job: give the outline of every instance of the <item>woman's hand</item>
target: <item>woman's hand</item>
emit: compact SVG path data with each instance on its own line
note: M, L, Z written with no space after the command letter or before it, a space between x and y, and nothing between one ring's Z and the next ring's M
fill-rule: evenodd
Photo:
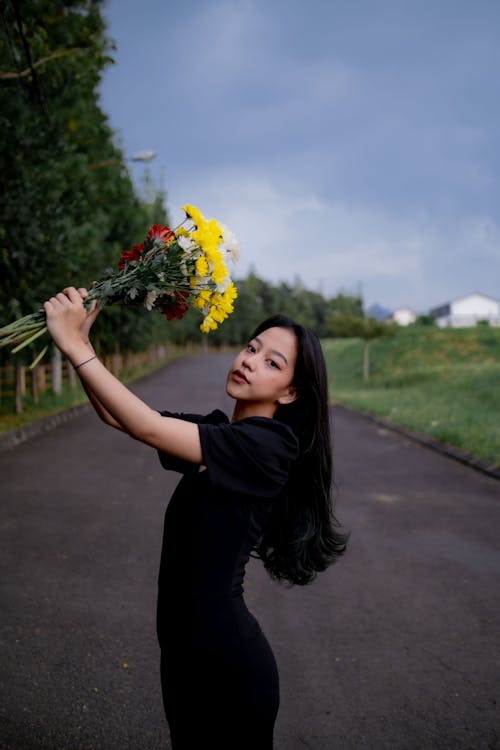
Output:
M75 353L77 359L81 352L83 343L81 332L86 323L87 317L87 312L84 307L82 297L74 287L68 287L63 292L59 292L56 296L44 303L48 330L58 348L71 359L71 352Z
M90 343L89 338L90 330L100 311L97 306L97 300L93 300L90 309L86 311L86 318L80 330L82 339L88 346ZM78 292L83 301L89 294L87 289L79 287Z

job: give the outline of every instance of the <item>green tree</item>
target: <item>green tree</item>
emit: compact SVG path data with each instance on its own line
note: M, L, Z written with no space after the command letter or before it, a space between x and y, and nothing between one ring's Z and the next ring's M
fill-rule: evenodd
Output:
M142 240L149 224L166 220L162 194L156 192L150 205L144 205L136 195L121 151L99 103L98 86L104 69L111 61L112 44L107 38L99 0L26 0L22 2L11 0L2 11L2 35L0 46L0 172L3 183L3 198L0 208L0 272L2 279L0 314L4 322L32 311L57 290L69 284L87 285L108 266L114 266L122 249ZM98 330L101 345L105 350L141 341L145 345L160 321L125 310L102 316Z
M435 318L431 315L426 314L422 314L416 317L415 323L410 324L416 326L435 326Z

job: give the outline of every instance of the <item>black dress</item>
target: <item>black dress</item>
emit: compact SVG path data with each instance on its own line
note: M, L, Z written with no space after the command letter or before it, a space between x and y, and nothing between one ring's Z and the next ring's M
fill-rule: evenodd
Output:
M272 504L285 489L291 466L298 454L298 443L290 428L274 419L254 417L230 424L225 414L218 410L206 416L160 412L165 415L198 423L205 469L158 452L163 468L179 471L184 474L166 509L159 582L157 625L161 654L161 675L165 711L170 730L173 750L192 750L205 747L232 750L272 750L273 729L279 705L279 679L274 655L257 621L247 608L243 596L244 571L252 549L259 538Z

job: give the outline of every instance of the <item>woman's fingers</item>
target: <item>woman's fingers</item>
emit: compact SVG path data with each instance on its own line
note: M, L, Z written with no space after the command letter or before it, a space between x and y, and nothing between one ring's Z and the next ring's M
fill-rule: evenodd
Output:
M97 310L97 306L98 302L95 298L94 301L93 299L89 308L87 308L87 315L89 315L93 313ZM89 291L85 288L78 288L77 291L78 293L82 299L86 299L89 295ZM97 282L93 282L94 284Z
M78 289L74 287L67 287L44 303L49 331L54 341L61 351L65 351L78 336L79 342L82 338L88 340L89 331L97 315L94 304L90 311L86 310L83 302L84 296L81 292L88 293L84 288Z
M79 291L75 289L76 288L72 286L64 289L63 294L73 303L81 305L82 301L82 297Z
M82 305L82 297L78 291L73 287L68 287L49 299L44 305L49 304L52 310L59 310L63 307L68 308L76 304L79 309Z
M62 293L58 293L56 296L52 296L45 304L49 305L51 310L59 310L64 303L64 300L68 299Z

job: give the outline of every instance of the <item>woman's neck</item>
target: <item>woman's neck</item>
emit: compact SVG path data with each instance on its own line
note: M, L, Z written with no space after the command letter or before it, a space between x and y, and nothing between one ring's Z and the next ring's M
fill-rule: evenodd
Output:
M276 412L277 406L273 404L248 402L246 401L236 401L231 421L234 422L251 417L261 417L272 418Z

